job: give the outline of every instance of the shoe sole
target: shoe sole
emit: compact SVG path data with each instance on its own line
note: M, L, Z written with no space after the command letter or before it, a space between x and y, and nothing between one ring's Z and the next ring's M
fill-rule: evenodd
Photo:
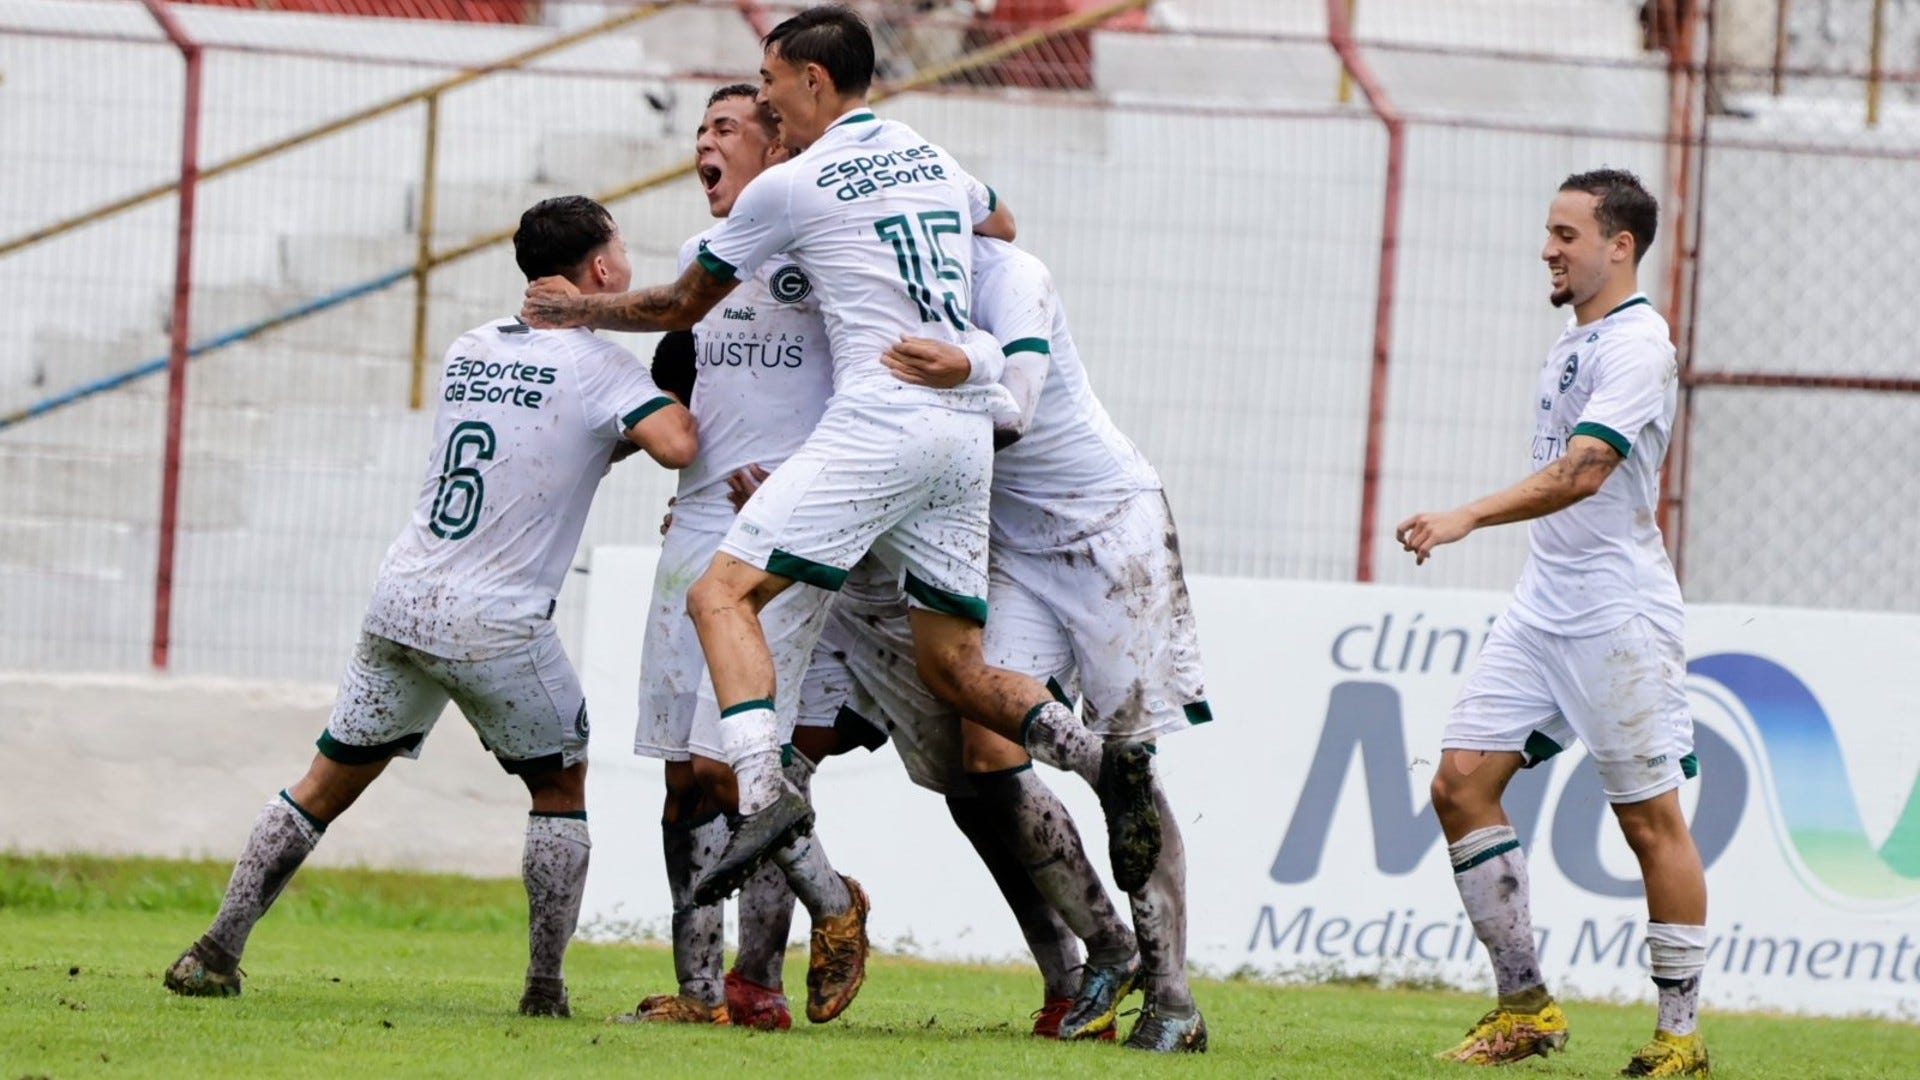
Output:
M1120 988L1105 1012L1091 1019L1077 1029L1070 1029L1063 1020L1057 1037L1063 1041L1080 1041L1104 1036L1115 1029L1120 1008L1126 998L1138 989L1142 978L1142 968L1136 967L1122 983Z
M1133 747L1116 758L1117 775L1113 778L1115 789L1125 797L1109 824L1109 853L1116 884L1124 893L1136 893L1146 884L1160 857L1161 825L1157 803L1152 794L1152 756L1141 747Z
M814 822L813 812L810 807L806 814L786 829L775 835L741 864L728 870L709 872L693 890L691 900L693 906L706 906L723 902L744 887L747 882L772 854L773 850L799 837L811 834Z
M1564 1031L1545 1034L1536 1039L1532 1047L1527 1053L1505 1059L1480 1062L1466 1060L1459 1057L1452 1051L1444 1052L1436 1056L1438 1060L1450 1061L1462 1064L1471 1064L1489 1066L1499 1066L1518 1063L1532 1057L1547 1057L1551 1054L1564 1051L1570 1040L1570 1033Z

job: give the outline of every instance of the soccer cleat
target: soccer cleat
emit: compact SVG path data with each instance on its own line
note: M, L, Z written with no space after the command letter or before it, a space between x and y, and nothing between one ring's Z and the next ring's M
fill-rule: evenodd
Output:
M1536 1012L1521 1012L1498 1007L1486 1013L1459 1044L1436 1055L1439 1059L1478 1065L1501 1065L1564 1050L1570 1037L1567 1018L1558 1005L1549 998Z
M569 1019L571 1014L567 993L563 979L550 977L528 976L518 1010L521 1016Z
M1710 1076L1710 1063L1703 1037L1698 1032L1688 1035L1676 1035L1657 1030L1652 1040L1636 1052L1621 1075L1631 1077Z
M1034 1021L1032 1032L1033 1037L1059 1040L1061 1023L1074 1004L1076 999L1069 997L1047 998L1041 1009L1032 1014ZM1101 1041L1114 1041L1117 1034L1114 1027L1110 1026L1096 1037Z
M1110 858L1116 885L1127 894L1138 892L1146 883L1160 857L1161 822L1152 784L1152 753L1144 744L1108 744L1103 750L1102 764L1095 787L1107 820Z
M870 908L868 897L856 880L842 875L852 900L852 907L843 915L827 917L816 924L811 935L809 960L807 1016L812 1023L825 1023L837 1017L851 1004L863 983L869 946L866 923Z
M1058 1025L1058 1037L1064 1040L1079 1040L1105 1036L1111 1037L1121 1002L1138 987L1141 976L1141 962L1136 954L1121 964L1106 966L1089 965L1085 968L1080 991Z
M654 1023L726 1026L730 1024L729 1010L724 1003L717 1006L709 1006L695 999L679 994L650 995L641 1001L632 1013L622 1014L611 1019L616 1023Z
M780 990L763 986L746 979L736 971L729 971L724 980L726 1007L734 1026L771 1032L790 1030L791 1018L787 997Z
M1208 1047L1208 1031L1204 1018L1196 1006L1187 1017L1170 1017L1160 1010L1149 994L1133 1029L1123 1045L1128 1048L1158 1053L1205 1053Z
M693 887L691 901L694 906L703 906L720 902L738 891L772 852L795 836L811 833L814 813L806 799L789 788L772 804L757 812L734 818L727 846Z
M231 972L221 972L209 963L209 959L219 962L197 941L177 959L165 973L163 982L166 989L178 995L205 997L233 997L242 994L242 974L236 964Z

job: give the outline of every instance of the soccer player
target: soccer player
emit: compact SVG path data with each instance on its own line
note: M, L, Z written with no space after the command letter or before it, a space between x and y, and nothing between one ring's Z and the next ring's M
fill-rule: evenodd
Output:
M685 467L698 450L694 424L686 409L656 388L644 366L626 350L583 330L543 331L511 318L491 321L460 336L446 353L432 449L412 519L386 554L338 700L306 776L266 803L240 856L214 924L165 973L166 988L190 996L232 996L241 993L240 960L250 933L333 821L399 756L413 757L451 699L507 772L521 778L532 797L522 868L529 904L530 961L519 1011L528 1016L570 1016L561 963L577 922L590 847L584 800L588 722L584 696L550 618L599 481L611 462L637 446L667 468ZM545 200L526 211L514 237L516 261L530 280L560 274L587 294L625 291L632 275L624 243L608 211L588 197L572 196Z
M819 297L806 273L784 256L772 259L688 333L669 334L655 354L655 377L663 385L681 382L702 437L699 456L682 471L656 573L643 650L636 754L663 759L667 792L660 826L674 914L671 923L678 991L642 999L633 1017L645 1022L728 1023L783 1030L791 1023L780 975L795 897L783 873L757 874L741 893L741 950L723 981L723 914L720 903L693 904L691 886L723 848L729 831L712 788L732 782L712 728L719 710L698 707L707 671L686 605L687 589L710 562L731 523L740 484L756 482L748 468L774 469L804 443L832 395L832 368ZM746 183L787 156L770 115L756 104L757 88L743 82L713 92L696 136L696 169L713 217L725 219ZM816 929L815 957L854 958L863 949L838 945L865 932L852 910L851 884L843 884L816 847L811 857L791 856ZM793 728L793 695L786 695L781 724L796 744L785 769L789 783L805 794L812 764L835 748L830 716L824 729ZM771 635L776 644L799 637L798 628L824 617L826 592L793 589L770 605L767 617L790 620L795 628ZM841 992L852 971L810 970L817 1019L831 1003L852 1000ZM783 682L796 686L810 653L802 646L776 664ZM682 269L693 262L708 231L689 240L681 252Z
M751 181L697 260L674 284L615 297L578 297L561 281L532 283L522 312L535 322L652 331L687 327L776 253L788 252L820 290L829 321L836 393L807 444L753 494L688 599L722 713L719 732L737 780L738 819L727 847L694 889L696 902L734 891L771 850L811 824L811 810L780 774L774 695L777 681L759 611L796 581L834 590L868 549L878 550L910 594L917 663L934 692L1094 784L1108 813L1117 879L1139 885L1158 856L1159 820L1150 785L1150 756L1138 746L1106 747L1032 679L984 664L979 631L986 617L986 523L991 446L990 408L1005 396L994 382L998 365L983 355L977 382L939 391L894 380L878 358L909 334L957 345L967 333L972 231L1012 238L1012 215L948 155L899 122L878 120L865 104L873 70L873 45L865 24L844 7L808 8L775 27L765 40L762 95L780 122L783 142L806 149Z
M1631 173L1606 169L1569 176L1550 205L1544 250L1554 306L1573 306L1567 326L1548 353L1529 404L1534 420L1531 476L1506 489L1445 513L1419 513L1399 524L1395 536L1419 563L1480 527L1529 520L1530 554L1511 604L1497 621L1448 719L1432 793L1465 909L1493 964L1499 1002L1444 1058L1493 1065L1562 1049L1568 1039L1568 1020L1544 986L1532 932L1526 858L1500 800L1512 776L1579 739L1589 753L1646 884L1651 975L1659 997L1657 1032L1625 1068L1628 1076L1706 1076L1710 1065L1695 1013L1707 946L1705 877L1676 789L1697 771L1684 687L1684 607L1657 523L1660 472L1676 408L1676 367L1667 324L1636 286L1637 265L1655 237L1658 204Z
M1083 693L1087 727L1110 745L1151 748L1159 737L1210 720L1196 627L1179 553L1177 533L1158 475L1093 395L1050 273L1040 260L1007 242L975 240L975 316L1003 345L1007 359L1004 377L1019 407L999 424L993 471L989 600L993 613L985 629L986 661ZM1145 1005L1125 1045L1156 1052L1205 1051L1209 1034L1187 982L1184 845L1161 786L1148 775L1158 812L1159 854L1144 881L1120 884L1129 893L1140 956L1090 948L1087 972L1074 1002L1061 1019L1062 1038L1087 1038L1112 1030L1121 1001L1138 985L1145 988ZM1032 772L1024 748L973 722L963 727L965 768L982 812L998 821L1001 832L1049 841L1026 858L1072 866L1079 838L1051 825L1057 804ZM944 385L967 375L962 352L924 340L901 343L884 360L908 382Z

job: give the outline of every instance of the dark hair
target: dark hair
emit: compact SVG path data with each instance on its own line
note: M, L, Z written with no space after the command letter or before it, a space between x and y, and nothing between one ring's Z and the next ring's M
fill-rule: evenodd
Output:
M762 40L763 49L777 47L781 58L795 65L818 64L825 70L842 96L865 93L871 84L875 67L875 50L870 30L858 14L843 6L828 4L808 8L778 24Z
M769 109L758 103L759 87L748 83L735 83L720 87L711 93L705 107L710 108L721 101L744 97L756 101L755 119L763 129L770 139L778 135L778 126Z
M614 234L615 224L609 212L594 199L582 195L568 195L543 200L524 212L513 238L516 262L529 280L552 275L571 275L598 248L609 241Z
M1593 212L1605 238L1609 238L1624 230L1631 234L1635 243L1634 260L1637 266L1651 246L1656 234L1659 214L1658 203L1633 173L1624 170L1603 168L1569 176L1560 187L1561 191L1583 191L1598 198Z

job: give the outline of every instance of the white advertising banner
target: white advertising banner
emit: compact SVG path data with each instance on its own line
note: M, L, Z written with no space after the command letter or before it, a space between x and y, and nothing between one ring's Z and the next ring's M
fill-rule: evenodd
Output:
M1448 709L1505 594L1200 577L1190 581L1204 649L1214 722L1164 740L1158 762L1188 847L1192 961L1204 970L1289 977L1339 972L1488 986L1485 958L1461 912L1427 789ZM1682 792L1709 873L1711 946L1703 992L1711 1006L1920 1018L1920 617L1697 605L1689 609L1688 684L1702 775ZM872 938L887 948L952 959L1017 958L1025 948L991 881L935 796L910 785L890 750L830 759L814 781L820 834L837 865L863 882L873 898ZM1637 870L1584 755L1575 748L1521 774L1506 804L1529 854L1536 933L1551 986L1565 994L1645 999L1645 913ZM602 546L594 551L582 669L593 717L591 807L595 845L585 919L587 932L664 931L670 912L659 851L660 763L630 754L643 615L656 549ZM1096 801L1077 777L1048 771L1104 873L1104 835Z

